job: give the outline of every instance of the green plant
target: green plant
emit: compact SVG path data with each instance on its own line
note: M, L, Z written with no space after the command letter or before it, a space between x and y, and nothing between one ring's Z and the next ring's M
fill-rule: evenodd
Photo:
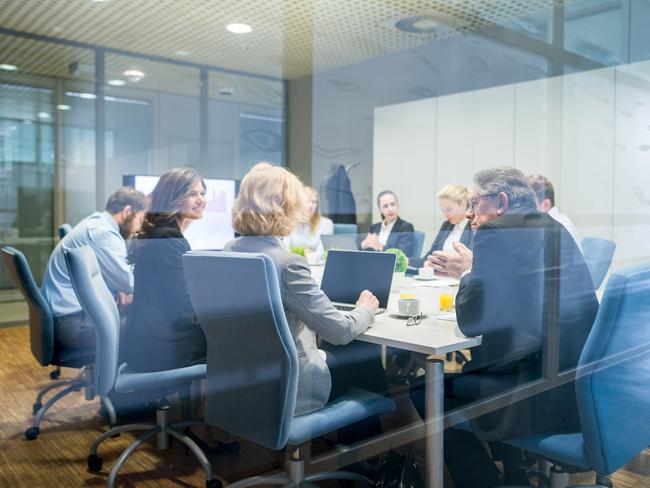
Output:
M395 248L391 248L384 251L384 252L396 254L396 259L394 272L405 272L408 266L408 258L402 250Z
M295 254L299 255L303 257L306 257L305 247L303 246L291 246L290 249L291 252Z

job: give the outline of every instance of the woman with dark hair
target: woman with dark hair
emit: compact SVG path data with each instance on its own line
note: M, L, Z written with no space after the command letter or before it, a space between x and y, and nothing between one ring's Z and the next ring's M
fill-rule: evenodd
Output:
M206 340L194 314L184 277L181 257L191 248L183 233L194 220L202 218L205 206L205 184L199 175L191 168L170 169L161 176L153 191L149 196L150 206L141 230L132 244L129 256L130 261L134 266L134 296L127 323L127 335L124 342L124 359L132 369L143 372L172 369L189 365L204 359L206 355Z
M382 221L371 225L367 235L360 245L361 249L372 249L380 252L386 249L393 248L401 249L407 256L411 256L413 249L413 236L414 228L412 224L402 219L398 216L399 208L399 203L395 194L392 191L386 190L379 193L377 198L377 202L382 219Z

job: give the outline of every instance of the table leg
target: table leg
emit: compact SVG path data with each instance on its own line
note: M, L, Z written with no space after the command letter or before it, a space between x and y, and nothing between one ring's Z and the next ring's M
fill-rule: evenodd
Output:
M426 487L431 488L443 488L444 479L443 429L444 403L444 361L429 356L426 361L425 376L425 425L426 447Z

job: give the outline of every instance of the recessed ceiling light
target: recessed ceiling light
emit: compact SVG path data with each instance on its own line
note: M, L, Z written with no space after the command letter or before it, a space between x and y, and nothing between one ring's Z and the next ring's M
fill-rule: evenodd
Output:
M68 111L71 109L70 105L63 104L59 104L58 106L57 104L57 109L63 111Z
M7 71L15 71L18 69L17 66L10 64L0 64L0 70Z
M39 112L37 115L38 118L43 119L47 119L51 118L51 115L49 113L45 112Z
M145 73L142 71L138 69L131 68L124 71L123 74L127 79L127 80L131 82L136 83L143 79L145 77Z
M437 12L434 14L426 14L397 19L394 23L395 28L403 32L417 34L441 34L466 27L467 21L449 14L441 12Z
M189 55L190 53L190 51L182 50L178 50L174 52L174 55L181 57L185 57Z
M96 95L92 93L79 93L79 95L78 96L83 99L96 99Z
M252 31L252 27L250 25L242 23L231 23L226 26L226 28L229 32L237 34L242 34L249 33Z
M126 85L126 81L125 81L121 79L111 79L113 80L108 80L108 85L115 86L122 86Z

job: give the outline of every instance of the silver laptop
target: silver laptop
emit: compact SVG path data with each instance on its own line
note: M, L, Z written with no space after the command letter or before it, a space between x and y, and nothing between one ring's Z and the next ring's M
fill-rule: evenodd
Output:
M321 289L338 309L344 311L353 310L360 294L364 290L369 290L376 296L379 302L379 308L377 313L382 313L387 309L396 258L396 254L386 253L361 251L329 250L321 284Z
M329 250L333 249L338 250L359 250L358 239L358 234L336 234L334 235L321 235L321 239L323 246L324 250Z

